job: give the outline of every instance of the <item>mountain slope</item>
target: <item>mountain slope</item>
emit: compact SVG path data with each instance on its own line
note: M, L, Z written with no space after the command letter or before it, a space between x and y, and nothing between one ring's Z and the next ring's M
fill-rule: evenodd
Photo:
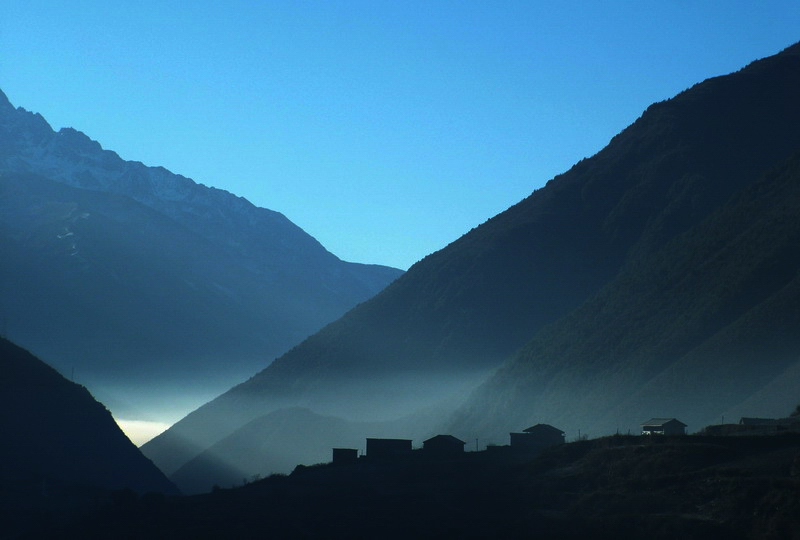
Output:
M0 446L0 463L4 464L0 471L4 488L11 489L27 482L57 481L113 489L130 488L139 492L156 491L175 493L175 488L153 464L143 456L118 428L108 410L95 400L85 388L65 379L54 370L24 350L0 337L0 366L4 374L0 381L0 428L3 434L3 442Z
M429 404L478 380L543 329L573 312L621 275L646 263L674 240L691 231L738 193L800 148L800 102L800 51L797 45L777 55L756 62L731 75L709 79L667 101L654 105L595 156L584 160L524 200L418 264L380 294L305 341L256 376L197 410L143 448L168 474L245 422L280 407L298 405L351 419L389 417ZM474 408L486 407L489 413L473 417L484 425L492 423L492 411L507 412L504 396L487 392ZM582 340L582 334L571 333L569 340ZM474 429L465 422L456 425L465 430ZM471 431L461 438L482 435Z
M245 480L251 480L253 474L268 475L274 472L290 471L300 464L312 465L331 461L331 448L338 447L363 449L365 443L361 434L367 432L376 437L385 434L379 425L350 423L336 417L317 415L307 409L291 408L274 411L249 422L232 434L209 448L179 469L172 475L182 487L183 493L200 493L209 491L213 485L231 487ZM254 469L253 462L260 463L254 468L261 473L249 473Z
M12 106L0 92L0 240L5 258L0 266L0 312L7 334L66 373L73 371L117 412L129 417L146 409L176 408L169 415L174 417L267 365L273 359L356 304L369 298L402 273L396 269L342 262L284 216L217 189L204 187L166 170L124 160L70 127L54 132L42 117ZM176 403L175 395L190 396L188 402Z
M696 430L725 416L732 420L742 416L774 416L790 408L800 392L800 308L800 153L767 174L702 223L625 272L575 312L540 332L526 347L477 392L463 408L454 427L504 432L513 426L540 418L589 434L608 433L616 428L635 429L647 416L676 416ZM768 385L772 391L768 399L743 405Z

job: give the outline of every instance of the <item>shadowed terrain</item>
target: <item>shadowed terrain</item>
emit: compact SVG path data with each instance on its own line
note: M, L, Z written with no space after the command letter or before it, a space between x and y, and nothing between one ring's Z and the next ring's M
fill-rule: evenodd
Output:
M73 513L115 490L129 489L133 493L159 492L174 495L178 490L121 432L107 409L93 398L86 388L66 380L53 369L7 340L0 338L0 419L0 520L3 524L3 538L17 530L25 530L33 525L51 524L64 517L73 518Z
M461 458L431 460L417 454L391 463L361 462L346 466L299 467L289 476L274 476L242 487L168 501L154 510L141 502L124 507L108 505L100 514L75 527L75 534L92 539L107 531L139 538L446 538L563 538L739 539L792 538L800 528L800 504L795 495L800 486L800 440L796 435L753 437L654 437L616 436L561 445L532 458L510 461L485 452L464 454Z

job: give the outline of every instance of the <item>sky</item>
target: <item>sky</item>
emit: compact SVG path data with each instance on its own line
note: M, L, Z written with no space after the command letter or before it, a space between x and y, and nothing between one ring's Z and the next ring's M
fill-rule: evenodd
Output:
M344 260L406 268L530 194L580 159L593 155L652 103L666 99L708 77L728 73L800 40L800 3L784 1L487 1L360 1L102 1L10 0L0 5L0 86L14 105L42 114L54 128L74 127L125 158L157 166L244 197L257 205L281 212Z

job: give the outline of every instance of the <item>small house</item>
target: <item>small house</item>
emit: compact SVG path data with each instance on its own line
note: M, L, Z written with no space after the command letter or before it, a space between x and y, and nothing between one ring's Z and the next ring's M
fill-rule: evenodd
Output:
M332 461L334 465L343 465L356 463L358 459L358 449L344 448L332 448Z
M412 449L412 440L402 439L390 439L366 438L366 457L371 458L382 459L391 458L410 453Z
M565 442L565 433L552 425L546 424L538 424L523 430L523 433L510 433L510 443L512 449L523 450L536 451L563 443Z
M674 418L653 418L641 424L641 435L685 435L687 425L680 421Z
M437 435L423 442L423 450L425 454L432 455L452 455L463 454L464 450L465 442L458 439L451 435Z

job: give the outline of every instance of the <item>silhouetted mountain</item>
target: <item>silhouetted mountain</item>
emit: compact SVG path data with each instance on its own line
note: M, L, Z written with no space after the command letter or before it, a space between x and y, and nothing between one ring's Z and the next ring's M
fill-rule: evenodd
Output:
M778 226L773 220L792 221L793 156L800 148L800 46L795 45L778 55L755 62L736 73L707 80L673 98L654 105L596 155L582 161L521 202L414 266L391 286L297 346L266 369L188 416L143 449L168 475L243 424L279 407L300 406L350 419L378 419L402 414L467 388L534 338L523 354L479 392L453 421L462 439L491 436L538 421L553 421L568 430L614 429L623 400L670 373L683 391L654 411L655 399L630 400L624 421L672 413L675 402L699 410L706 406L705 396L724 387L689 384L701 372L703 384L731 380L712 408L699 413L708 418L749 398L733 389L756 392L789 368L794 342L787 337L784 348L767 346L793 302L787 288L798 268L789 253L795 239L791 223ZM754 354L725 364L723 357L706 358L698 345L724 339L721 331L736 332L739 350L750 347ZM790 208L763 215L771 206L744 203L762 195L764 189ZM737 265L736 246L739 241L763 246L764 252L743 247L754 267ZM755 316L755 305L764 313L752 322L767 326L757 337L746 319L733 326L734 314ZM759 385L739 383L752 376L756 360L762 368ZM761 230L761 240L735 237ZM716 347L715 356L734 346ZM681 283L680 299L671 294ZM716 310L716 320L702 309Z
M284 216L217 189L202 186L166 170L123 160L73 128L54 132L42 117L12 106L0 92L0 246L4 255L0 270L0 319L8 336L49 361L64 374L73 371L116 411L126 413L137 407L167 408L192 393L195 407L199 396L213 395L267 365L269 361L380 289L402 273L398 269L342 262Z
M577 310L543 331L476 393L461 413L457 425L484 433L507 429L535 418L545 418L592 434L611 433L617 426L634 426L652 414L676 416L696 429L727 416L730 420L745 416L774 416L791 407L800 392L800 189L800 153L767 173L709 218L654 253L637 261Z
M83 387L67 380L46 364L5 339L0 338L0 365L3 375L0 379L0 431L3 435L0 447L0 482L6 496L18 490L26 491L32 484L37 491L42 484L68 483L112 489L128 488L140 492L157 491L176 494L175 486L129 441L116 424L108 410Z

